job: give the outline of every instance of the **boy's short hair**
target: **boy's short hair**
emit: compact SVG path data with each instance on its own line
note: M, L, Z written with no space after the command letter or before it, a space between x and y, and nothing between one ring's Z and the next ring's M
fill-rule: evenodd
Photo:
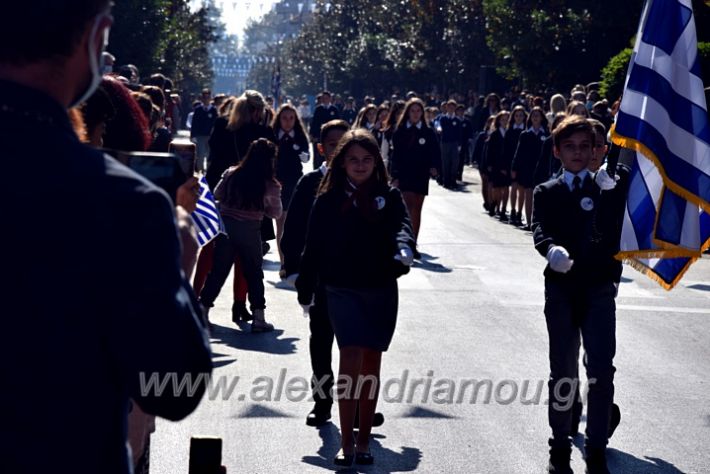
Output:
M320 93L320 95L321 97L325 95L331 96L332 98L332 95L330 91L325 90Z
M602 137L606 137L607 132L606 128L603 123L598 120L590 118L586 120L591 124L593 129L595 133L595 136L598 135Z
M594 145L595 137L594 130L592 125L585 117L572 115L566 118L558 125L552 133L554 147L559 149L560 145L562 141L569 138L576 133L587 133Z
M341 130L346 133L351 128L349 124L345 121L340 119L335 119L337 120L332 120L322 125L321 129L320 138L320 142L323 143L327 137L330 132L334 130Z
M456 107L456 111L461 110L465 110L465 106L462 104L457 104Z
M454 99L450 99L444 104L447 105L452 105L456 106L458 105L456 101Z

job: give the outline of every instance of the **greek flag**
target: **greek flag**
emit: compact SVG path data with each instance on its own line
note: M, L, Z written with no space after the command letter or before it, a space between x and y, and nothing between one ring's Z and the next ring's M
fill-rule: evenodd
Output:
M200 193L197 204L197 208L191 215L197 227L198 231L197 235L200 247L204 246L222 232L224 232L224 227L212 193L204 176L200 180Z
M710 128L699 64L696 33L691 0L647 0L643 13L620 107L611 139L618 145L635 151L636 157L632 168L619 257L669 289L675 286L689 267L710 244Z

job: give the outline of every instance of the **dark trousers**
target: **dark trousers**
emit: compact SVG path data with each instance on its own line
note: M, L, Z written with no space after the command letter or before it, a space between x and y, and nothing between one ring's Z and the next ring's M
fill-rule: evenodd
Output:
M207 307L212 306L228 276L235 257L238 256L242 266L243 275L247 282L248 294L251 309L265 309L263 274L262 265L263 261L261 231L262 221L237 220L227 217L223 218L228 238L220 237L215 244L214 257L214 262L200 295L200 299L203 305Z
M612 282L596 285L580 283L545 281L545 314L548 331L550 368L548 417L553 436L551 445L561 447L569 446L573 402L578 384L578 368L580 337L585 351L584 363L589 384L587 424L585 445L591 448L605 448L608 441L607 434L611 407L614 394L614 371L613 360L615 353L615 302L616 288Z
M327 302L325 288L319 285L315 292L314 303L310 310L310 339L309 343L311 364L313 373L312 384L314 401L328 410L333 403L332 390L334 382L334 375L332 369L332 350L334 339L334 333L327 310Z
M463 174L464 164L469 164L469 151L468 140L461 147L459 153L459 159L457 171L457 177L459 180L463 180Z
M443 185L448 188L453 188L456 184L456 180L458 172L459 156L458 142L441 143L442 168L443 180Z

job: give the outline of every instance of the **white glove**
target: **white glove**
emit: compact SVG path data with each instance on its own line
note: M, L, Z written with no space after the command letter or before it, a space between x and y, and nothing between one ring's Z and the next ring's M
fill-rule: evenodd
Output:
M309 161L310 157L309 153L308 153L304 151L299 154L299 157L302 162L302 163L306 163Z
M604 169L600 169L597 173L595 177L595 181L596 183L602 191L606 191L614 189L616 185L616 180L608 175L607 171Z
M552 245L549 249L546 257L550 265L550 268L554 271L562 273L566 273L573 267L573 260L569 258L569 253L564 247Z
M313 305L312 304L306 305L301 304L300 306L302 307L303 311L303 315L306 319L307 318L310 316L310 309Z
M411 266L413 264L414 260L413 252L408 248L402 248L397 255L394 256L394 259L400 261L403 265L407 266Z

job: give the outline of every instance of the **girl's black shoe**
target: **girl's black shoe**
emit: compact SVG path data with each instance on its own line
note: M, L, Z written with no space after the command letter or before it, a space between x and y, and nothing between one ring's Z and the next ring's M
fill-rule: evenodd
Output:
M341 449L335 457L333 463L338 466L351 467L355 458L355 454L345 454Z
M232 308L232 322L237 323L240 321L252 321L253 317L251 313L247 310L245 302L240 302L234 301Z
M369 452L357 452L355 455L355 463L359 465L372 465L374 462L374 458L372 454L368 451Z

